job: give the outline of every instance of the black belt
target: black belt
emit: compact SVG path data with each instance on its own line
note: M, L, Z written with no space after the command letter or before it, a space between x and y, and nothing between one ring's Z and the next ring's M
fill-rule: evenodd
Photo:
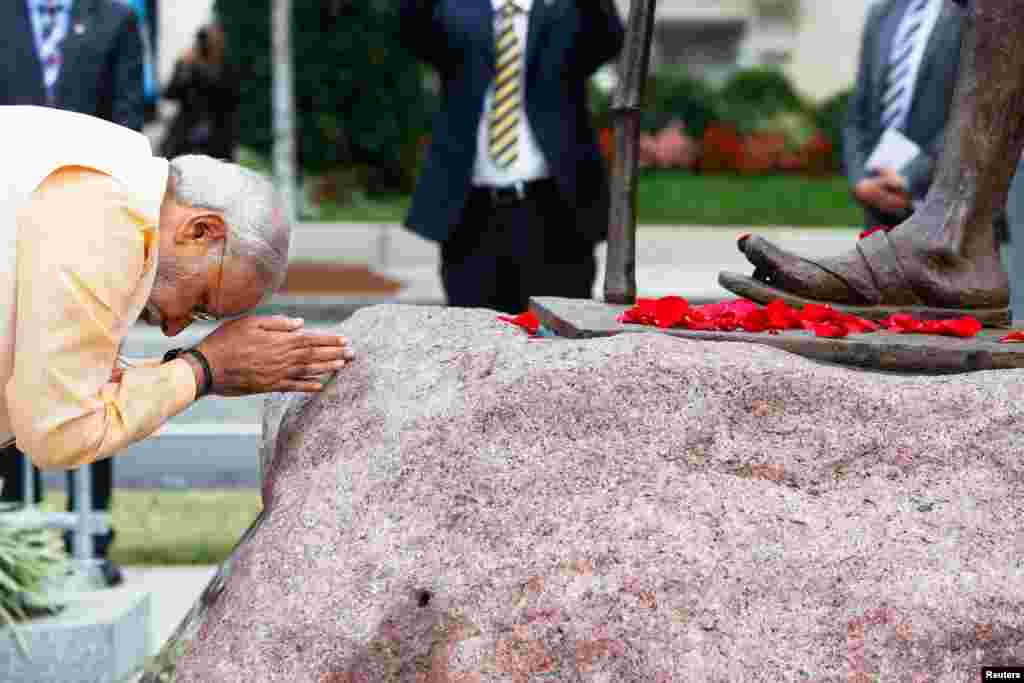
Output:
M550 178L543 178L535 180L520 182L505 186L474 186L473 191L486 197L492 205L498 207L515 205L529 198L533 198L554 186L554 180Z

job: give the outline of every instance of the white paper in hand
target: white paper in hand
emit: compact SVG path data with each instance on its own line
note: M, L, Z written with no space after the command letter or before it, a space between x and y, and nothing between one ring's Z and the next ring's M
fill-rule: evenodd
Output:
M885 132L874 150L865 165L865 171L876 171L888 167L899 173L912 160L921 153L918 145L910 140L897 130L890 128Z

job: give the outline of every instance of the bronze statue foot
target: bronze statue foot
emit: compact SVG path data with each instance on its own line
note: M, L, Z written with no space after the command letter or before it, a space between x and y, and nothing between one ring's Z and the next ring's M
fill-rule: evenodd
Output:
M967 259L953 255L939 245L916 239L915 222L912 218L891 233L876 232L858 242L856 248L836 257L814 261L786 251L759 236L744 236L737 245L755 267L752 277L723 271L719 276L719 283L728 290L759 303L780 299L794 307L810 303L829 304L838 310L869 319L880 320L894 314L909 314L919 318L938 319L971 315L990 328L1009 325L1008 282L997 257Z

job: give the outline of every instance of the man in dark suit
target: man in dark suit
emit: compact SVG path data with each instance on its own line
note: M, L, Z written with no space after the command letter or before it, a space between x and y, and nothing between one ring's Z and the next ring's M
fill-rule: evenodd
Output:
M0 4L0 105L33 105L48 106L96 116L135 130L141 130L144 122L144 88L143 45L136 14L128 4L119 0L9 0ZM27 459L13 446L0 453L0 478L5 481L1 499L20 501L23 496L23 472ZM111 459L103 459L93 465L92 501L94 510L109 511L113 478ZM94 536L96 555L105 560L115 533L111 530L107 534ZM108 584L121 583L121 571L107 559L102 565ZM72 509L74 488L68 474L68 510ZM36 500L41 500L41 479L36 471ZM64 539L70 550L71 535L67 533Z
M441 244L441 275L449 305L492 308L512 313L525 311L530 296L547 295L589 299L596 273L594 246L606 236L608 217L608 177L588 112L586 92L588 77L620 52L624 37L623 24L611 0L401 0L400 31L405 46L439 72L444 105L434 123L428 156L419 178L406 224L413 232Z
M879 225L894 226L906 219L913 209L913 202L922 200L931 184L944 130L948 119L959 62L962 13L942 0L884 0L871 6L863 34L859 70L850 104L844 134L844 163L853 194L865 209L867 227ZM897 130L920 148L920 153L902 168L865 169L865 165L888 127Z

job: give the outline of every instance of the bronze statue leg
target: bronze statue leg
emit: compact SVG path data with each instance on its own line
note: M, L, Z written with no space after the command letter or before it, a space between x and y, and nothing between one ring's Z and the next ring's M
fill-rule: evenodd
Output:
M782 294L797 300L829 302L875 319L896 312L922 313L929 317L972 314L987 324L1005 323L1008 315L1008 280L999 258L992 226L997 211L1005 205L1008 190L1024 141L1024 0L968 0L959 71L951 116L933 184L921 208L887 235L877 232L844 254L815 263L780 249L758 236L741 239L739 247L756 268L753 278L722 272L720 282L731 291L765 303Z

